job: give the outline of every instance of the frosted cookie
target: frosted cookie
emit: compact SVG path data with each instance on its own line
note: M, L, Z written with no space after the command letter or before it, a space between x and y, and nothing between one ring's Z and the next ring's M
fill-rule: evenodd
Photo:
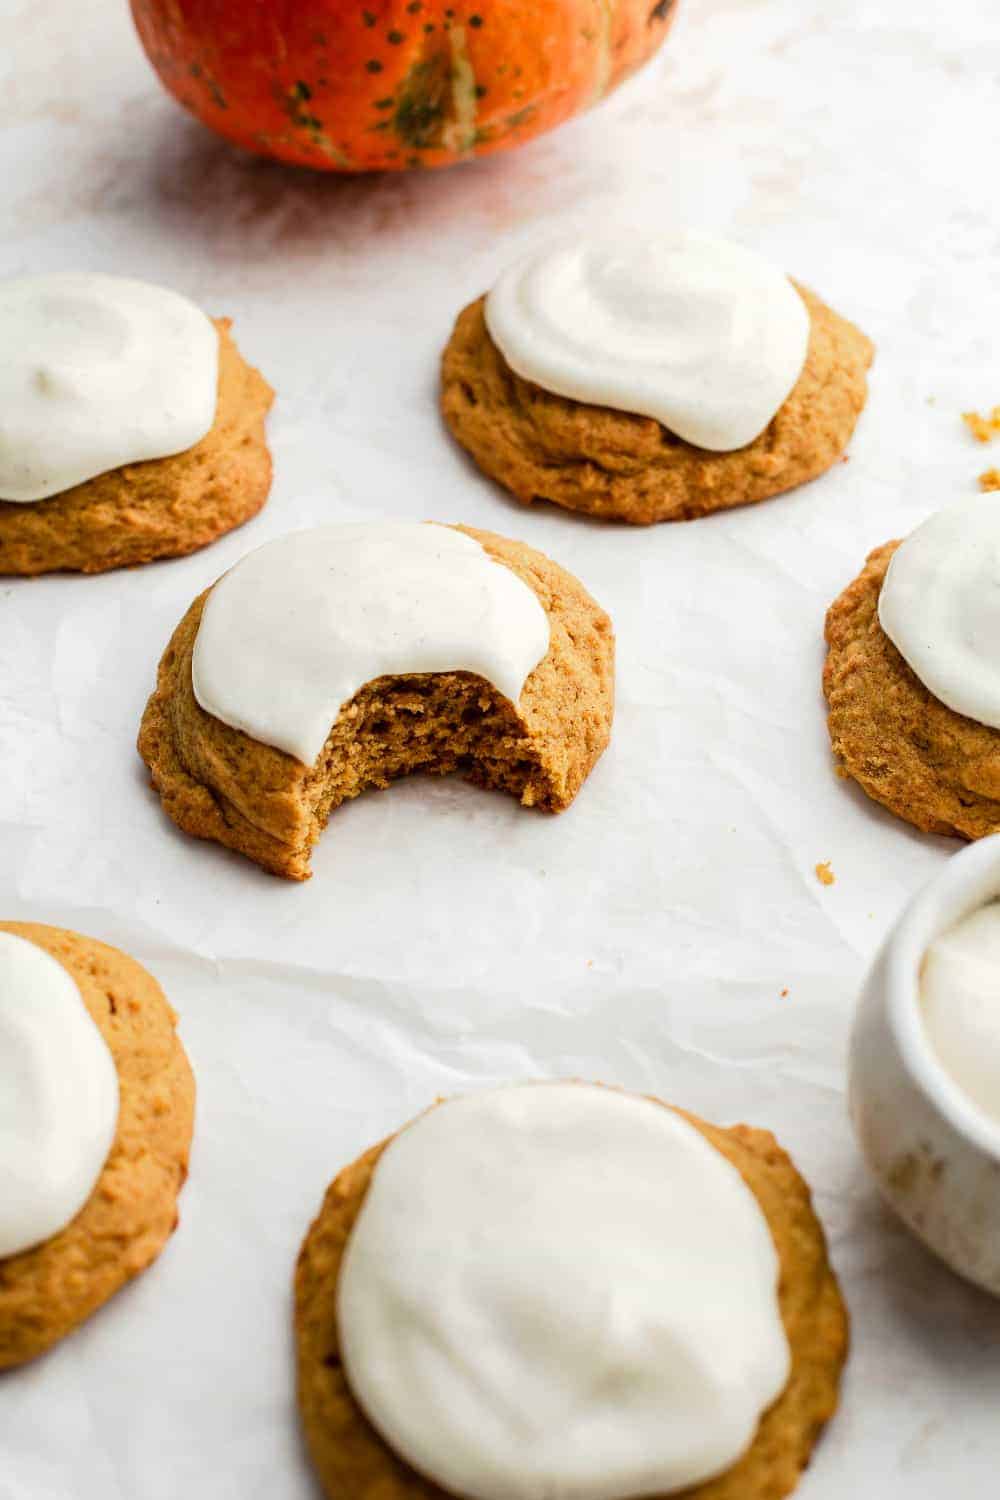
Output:
M338 1174L301 1249L294 1286L299 1401L308 1447L329 1500L520 1500L529 1495L559 1495L562 1500L616 1500L682 1494L689 1500L778 1500L793 1489L834 1409L847 1348L847 1318L808 1189L771 1134L743 1126L721 1129L654 1101L587 1084L554 1083L496 1089L441 1104Z
M871 553L861 574L832 605L826 619L827 658L823 678L831 742L843 772L856 780L868 795L922 830L974 839L1000 830L1000 504L994 496L984 495L958 502L927 520L903 542L891 541Z
M685 519L768 498L820 475L842 454L865 402L872 345L858 329L753 253L713 237L689 233L656 239L605 235L548 250L505 272L490 293L462 311L443 357L441 405L447 425L481 468L525 503L541 500L601 517L639 524Z
M155 1259L177 1224L177 1198L186 1176L193 1122L194 1080L176 1031L176 1018L154 979L130 957L95 940L49 926L0 921L0 1371L40 1355L79 1324Z
M134 280L89 273L59 273L0 282L0 317L5 339L0 356L0 574L30 575L66 569L90 573L190 553L251 518L264 504L270 487L271 463L263 426L274 394L262 375L244 361L230 335L230 319L212 320L178 293Z
M613 710L613 636L609 619L576 579L531 547L487 533L433 524L377 523L325 527L280 538L248 556L191 606L166 649L142 724L138 745L167 813L185 832L237 849L276 875L307 879L310 853L331 814L345 800L414 771L459 774L483 786L509 792L526 805L556 812L568 807L608 741Z

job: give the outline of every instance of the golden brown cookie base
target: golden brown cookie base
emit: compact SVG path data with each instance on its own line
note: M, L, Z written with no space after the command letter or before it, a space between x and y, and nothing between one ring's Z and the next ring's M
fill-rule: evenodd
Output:
M0 930L27 939L56 958L70 973L112 1053L119 1077L120 1109L115 1142L91 1197L70 1224L42 1245L0 1260L0 1371L39 1356L78 1325L155 1259L177 1224L177 1196L186 1178L193 1125L195 1087L190 1067L176 1032L176 1017L155 979L132 958L98 941L50 926L0 921Z
M806 362L798 383L765 432L750 445L729 453L714 453L687 444L651 418L582 403L553 394L513 373L486 330L483 297L461 312L443 357L441 407L449 429L482 470L526 504L539 499L598 517L639 524L688 519L765 499L815 478L831 466L845 449L867 397L866 371L874 354L868 338L802 286L798 288L810 312L811 332Z
M198 444L176 456L128 465L108 472L46 500L21 505L0 500L0 575L31 575L66 570L92 573L192 553L248 520L262 508L271 486L271 459L266 443L264 424L274 393L258 371L244 361L229 333L230 319L214 319L220 340L219 389L216 417L212 429Z
M768 1221L780 1257L780 1304L792 1355L791 1377L782 1395L763 1416L753 1445L737 1464L717 1478L683 1491L686 1500L778 1500L794 1489L825 1424L836 1410L840 1377L849 1345L847 1315L828 1257L822 1229L813 1212L808 1188L771 1133L740 1125L724 1130L677 1110L738 1169L756 1197ZM446 1492L394 1455L369 1422L350 1391L341 1363L335 1313L340 1266L348 1236L360 1210L377 1160L388 1142L383 1142L337 1175L302 1246L294 1283L299 1400L306 1440L328 1500L445 1500Z
M823 678L832 746L843 773L853 778L871 798L923 831L975 839L1000 831L1000 732L954 712L933 695L917 677L878 624L878 596L892 555L900 543L894 540L872 551L862 572L830 607L826 620L827 657Z
M523 804L557 812L568 806L608 742L613 711L613 636L609 619L572 575L523 543L460 527L531 586L550 617L550 651L528 679L517 710L484 680L463 672L386 677L366 686L341 712L315 769L226 725L201 708L194 695L190 664L206 594L195 601L178 627L160 663L157 688L146 707L138 747L169 817L188 834L216 841L251 858L273 873L298 880L308 878L310 853L331 813L343 801L417 770L437 775L457 772L473 782L515 794Z

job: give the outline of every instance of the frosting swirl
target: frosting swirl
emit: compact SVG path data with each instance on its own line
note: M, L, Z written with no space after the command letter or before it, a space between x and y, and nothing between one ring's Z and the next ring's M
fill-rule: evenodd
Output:
M112 1056L69 973L43 949L13 934L0 931L0 1257L14 1255L48 1239L65 1227L89 1199L114 1141L119 1107L118 1075Z
M893 553L880 593L877 610L881 627L922 683L946 706L989 727L1000 728L1000 503L993 495L982 495L954 504L928 518Z
M135 280L91 273L58 273L0 281L0 324L5 332L0 362L0 499L21 504L42 500L125 464L166 457L188 449L206 435L214 421L217 397L218 337L209 318L179 293Z
M767 1221L741 1175L695 1128L663 1105L583 1083L502 1087L433 1108L395 1138L378 1162L348 1242L339 1277L337 1319L346 1376L370 1420L396 1452L443 1488L468 1500L608 1500L678 1491L729 1468L751 1444L761 1416L787 1382L791 1358L777 1298L778 1259Z
M195 695L202 707L225 723L313 765L343 705L367 683L384 675L464 671L481 675L516 705L528 677L549 649L549 619L533 590L470 536L439 524L381 522L326 526L280 538L249 554L216 584L206 602L195 644L192 672Z
M485 315L491 337L515 373L556 394L579 401L652 417L685 441L711 451L731 451L749 444L765 429L786 400L801 374L808 348L810 323L804 301L786 276L754 253L710 235L688 232L655 238L606 234L550 248L505 271L487 297Z

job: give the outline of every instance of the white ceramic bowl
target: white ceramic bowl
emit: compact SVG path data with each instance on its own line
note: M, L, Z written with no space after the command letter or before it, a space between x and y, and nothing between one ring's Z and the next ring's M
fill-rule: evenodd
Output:
M958 921L1000 894L1000 834L963 849L910 903L890 933L865 983L852 1034L849 1064L849 1103L857 1140L885 1198L912 1230L956 1271L1000 1297L1000 1128L979 1112L938 1061L926 1036L918 1002L919 972L928 946Z

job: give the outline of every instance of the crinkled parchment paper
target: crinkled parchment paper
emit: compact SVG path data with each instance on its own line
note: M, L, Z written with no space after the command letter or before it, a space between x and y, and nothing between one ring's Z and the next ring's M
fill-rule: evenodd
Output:
M581 1074L655 1092L724 1122L743 1119L775 1129L811 1180L854 1317L854 1344L842 1409L801 1488L802 1500L938 1500L946 1490L983 1500L997 1490L1000 1309L952 1278L884 1214L862 1170L845 1120L843 1059L852 1008L865 965L902 903L952 852L881 813L832 772L819 687L823 610L875 546L973 487L990 454L971 442L958 413L1000 402L998 217L985 145L995 134L1000 56L994 0L873 7L864 0L688 0L665 55L604 109L517 154L442 175L356 182L318 179L240 157L189 121L161 94L131 34L125 8L9 0L0 12L4 115L0 130L0 274L83 265L167 281L224 315L280 393L271 426L277 478L268 510L242 531L192 559L96 579L0 580L0 912L72 926L125 947L156 972L176 1006L199 1083L198 1131L180 1229L157 1266L47 1360L0 1380L0 1500L305 1500L314 1493L294 1423L289 1284L298 1243L334 1170L441 1093L509 1079ZM163 817L132 746L161 647L192 596L253 545L296 526L381 515L463 520L521 536L577 572L616 619L620 697L612 747L567 815L552 820L459 784L415 781L337 812L302 888L181 835ZM760 247L862 324L880 344L870 404L846 463L801 493L704 522L646 530L599 526L548 509L521 510L476 474L444 434L435 411L436 361L454 314L523 248L594 220L708 226Z

